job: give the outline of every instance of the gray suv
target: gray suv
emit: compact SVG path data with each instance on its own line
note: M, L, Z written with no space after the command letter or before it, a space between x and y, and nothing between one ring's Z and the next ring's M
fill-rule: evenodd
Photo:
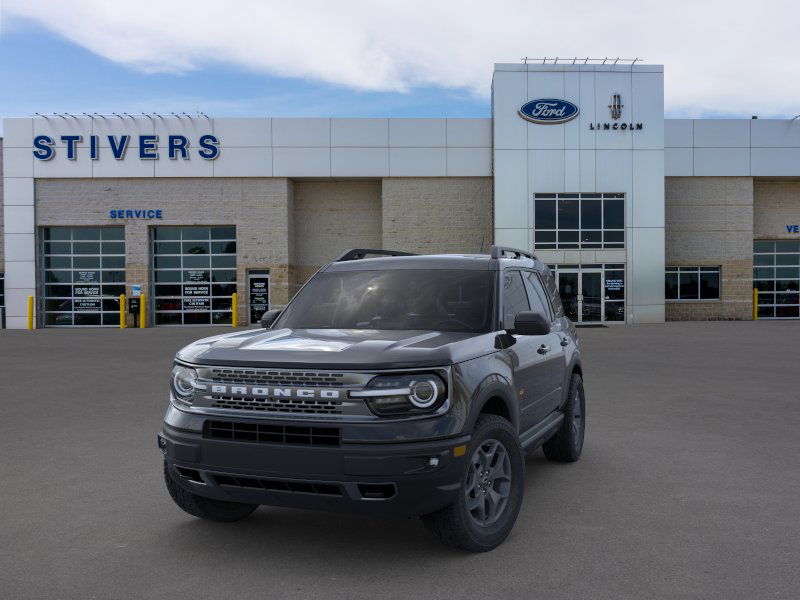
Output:
M313 275L284 310L266 312L262 327L199 340L177 352L170 385L170 402L157 443L164 455L164 475L170 495L179 507L194 516L219 521L238 521L264 505L418 517L441 542L471 551L487 551L502 543L514 525L524 496L525 454L541 446L547 458L567 463L579 459L584 439L585 400L579 346L574 326L565 316L550 270L529 253L492 245L489 255L418 255L386 250L351 250Z

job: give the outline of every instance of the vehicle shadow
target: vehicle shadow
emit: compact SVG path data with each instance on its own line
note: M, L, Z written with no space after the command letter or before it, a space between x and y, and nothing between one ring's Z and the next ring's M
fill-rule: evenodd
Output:
M218 562L282 561L291 556L301 557L305 565L325 565L326 571L336 564L341 567L355 560L359 565L384 569L386 565L409 560L409 566L421 558L450 559L460 562L476 556L440 544L427 532L420 519L366 517L358 515L301 510L264 506L243 521L235 523L216 523L174 514L169 517L170 525L157 535L164 537L160 542L181 554L185 560L201 562L212 558ZM537 519L542 519L541 511L535 511L537 486L546 486L550 472L559 466L548 461L538 452L526 458L526 492L518 521L525 521L527 526L535 527ZM513 532L502 548L524 543L524 539L516 539Z

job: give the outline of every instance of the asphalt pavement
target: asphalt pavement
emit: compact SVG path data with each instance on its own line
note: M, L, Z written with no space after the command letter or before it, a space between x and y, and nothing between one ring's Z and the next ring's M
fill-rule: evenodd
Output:
M525 500L515 528L505 543L488 554L468 554L436 544L417 520L383 519L263 507L246 520L235 524L208 523L188 516L173 504L164 488L155 437L166 405L172 354L183 344L221 329L80 330L0 331L0 598L116 599L121 598L322 598L326 600L363 598L634 599L725 599L798 598L800 570L800 322L689 322L582 330L587 398L587 430L583 458L573 465L548 463L539 450L527 459Z

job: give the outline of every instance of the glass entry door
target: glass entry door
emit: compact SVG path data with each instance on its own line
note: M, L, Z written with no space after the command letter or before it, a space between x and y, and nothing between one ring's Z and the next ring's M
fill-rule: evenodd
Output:
M625 310L625 265L621 263L599 263L597 264L587 264L549 265L558 286L566 316L576 323L606 323L613 322L624 323L626 319Z

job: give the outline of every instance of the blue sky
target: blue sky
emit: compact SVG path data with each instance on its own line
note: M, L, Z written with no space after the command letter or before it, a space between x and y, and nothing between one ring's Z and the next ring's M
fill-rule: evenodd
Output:
M348 117L489 117L490 101L468 91L428 86L405 92L362 91L300 78L282 78L225 65L214 65L186 73L147 73L110 61L36 26L28 24L23 27L18 26L0 38L0 80L6 83L0 87L0 117L29 116L37 113L139 113L204 112L212 116L325 116Z

